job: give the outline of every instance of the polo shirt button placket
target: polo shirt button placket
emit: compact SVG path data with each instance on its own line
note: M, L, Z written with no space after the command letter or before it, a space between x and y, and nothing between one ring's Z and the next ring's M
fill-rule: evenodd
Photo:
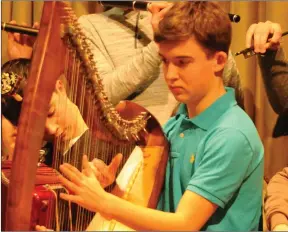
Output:
M184 138L185 134L184 136L184 133L181 133L179 134L180 138Z

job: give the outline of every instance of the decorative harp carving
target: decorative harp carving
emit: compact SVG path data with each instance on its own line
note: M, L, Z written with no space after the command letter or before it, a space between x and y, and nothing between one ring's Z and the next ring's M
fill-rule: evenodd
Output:
M131 102L126 102L124 106L116 110L109 102L104 92L101 80L97 73L97 69L88 45L75 16L72 11L64 2L54 1L46 1L44 5L37 42L35 47L27 85L25 90L12 165L12 172L10 177L6 213L6 230L13 231L30 230L30 214L32 207L32 193L34 189L38 158L43 138L45 122L47 117L49 104L57 79L64 75L70 86L69 98L77 105L94 139L102 146L99 151L103 151L103 145L109 159L105 159L108 163L117 152L122 152L127 161L117 179L116 184L112 191L114 194L145 207L155 208L163 184L168 152L168 144L159 124L153 116L143 108ZM97 214L87 229L92 230L120 230L129 228L114 221L107 221ZM64 160L60 157L53 157L54 168L57 169L59 162L70 162L81 169L80 161L83 154L78 154L74 160ZM132 150L125 147L129 145L136 147L130 156L124 155ZM87 149L87 154L90 159L99 156L89 155L92 150ZM96 145L90 139L86 141L87 146ZM136 158L137 162L132 163ZM121 148L122 144L125 149Z

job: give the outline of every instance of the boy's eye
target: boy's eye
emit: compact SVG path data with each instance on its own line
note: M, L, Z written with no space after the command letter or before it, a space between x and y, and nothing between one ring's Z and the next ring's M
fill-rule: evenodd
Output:
M50 117L54 115L55 111L55 107L52 106L52 108L51 106L48 112L48 117Z
M179 60L175 63L179 66L183 66L186 65L190 63L190 60Z
M164 58L162 58L162 62L166 64L167 62L168 61Z

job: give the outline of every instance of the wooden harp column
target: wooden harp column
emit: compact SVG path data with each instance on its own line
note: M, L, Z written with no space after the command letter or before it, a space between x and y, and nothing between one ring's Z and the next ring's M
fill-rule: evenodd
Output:
M41 24L33 57L28 82L25 91L25 97L22 106L15 148L12 165L12 171L8 193L8 197L6 215L6 226L5 230L10 231L22 231L29 230L30 224L30 215L32 203L32 192L34 188L39 151L41 147L43 139L45 122L47 117L50 98L55 87L55 83L61 72L60 68L50 68L54 64L61 64L63 55L64 46L58 33L60 33L60 23L59 10L56 6L57 2L45 2L41 20Z

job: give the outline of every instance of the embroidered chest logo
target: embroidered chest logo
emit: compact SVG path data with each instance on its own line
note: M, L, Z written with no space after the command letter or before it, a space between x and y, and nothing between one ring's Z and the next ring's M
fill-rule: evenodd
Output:
M194 163L195 159L195 154L192 154L190 158L190 163Z

